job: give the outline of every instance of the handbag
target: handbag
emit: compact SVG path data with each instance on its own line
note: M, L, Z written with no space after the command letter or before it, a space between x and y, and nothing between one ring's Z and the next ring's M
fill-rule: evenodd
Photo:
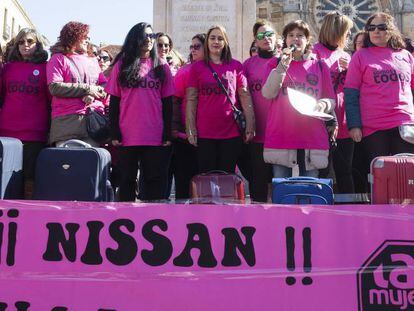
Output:
M108 115L106 115L98 111L94 110L90 108L87 108L87 113L85 117L86 121L86 129L89 137L99 143L104 143L108 141L110 137L110 128L109 119Z
M401 138L405 141L409 143L414 144L414 124L405 124L399 126L399 133Z
M244 135L246 128L246 119L242 111L235 106L230 97L227 90L224 86L216 71L212 68L210 64L208 62L208 66L212 73L217 83L221 90L225 93L226 97L230 104L233 112L233 117L239 130L242 135Z

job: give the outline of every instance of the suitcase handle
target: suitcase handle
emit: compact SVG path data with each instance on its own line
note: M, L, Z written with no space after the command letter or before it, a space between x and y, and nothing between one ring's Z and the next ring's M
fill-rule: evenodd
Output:
M74 147L89 148L93 147L91 145L83 141L76 139L70 139L72 140L68 140L63 143L62 147L67 148Z
M213 170L209 171L205 173L199 174L204 176L214 174L229 175L229 173L225 171L219 170Z
M396 156L407 156L414 157L414 154L410 153L400 153L395 155Z

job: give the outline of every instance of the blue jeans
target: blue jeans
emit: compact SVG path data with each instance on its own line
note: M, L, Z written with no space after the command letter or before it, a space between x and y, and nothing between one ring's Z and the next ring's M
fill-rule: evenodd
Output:
M281 178L292 177L292 168L276 164L274 164L273 167L273 174L274 178ZM300 176L313 177L317 178L319 173L320 172L316 169L312 170L308 171L304 170L300 170L299 173Z

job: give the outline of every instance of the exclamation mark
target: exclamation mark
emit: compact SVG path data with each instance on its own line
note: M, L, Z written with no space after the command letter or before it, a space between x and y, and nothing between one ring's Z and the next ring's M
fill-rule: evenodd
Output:
M6 262L8 266L13 266L15 262L15 252L17 233L17 223L15 222L10 222L8 228L8 242L7 253ZM17 218L19 215L19 211L16 209L10 209L7 214L8 217L14 219L12 218Z
M2 223L0 223L0 263L2 262L1 257L1 252L3 241L3 236L4 224ZM4 211L0 210L0 219L3 215L3 212ZM0 307L0 311L2 311L1 308L1 304Z
M286 237L287 261L287 267L288 271L295 272L295 229L292 227L286 227L285 231ZM312 269L311 252L311 230L308 226L302 231L303 245L304 263L303 265L305 273L310 273ZM296 283L296 278L292 276L288 276L285 280L287 285L291 286ZM314 282L311 277L305 277L301 280L303 285L310 285Z
M295 244L294 237L295 233L295 229L292 227L286 227L285 231L286 235L286 239L287 259L287 267L288 271L295 271L295 257L294 259ZM296 282L296 278L292 276L288 276L285 281L287 285L291 286L295 284Z
M308 226L302 231L303 243L304 264L304 272L306 273L310 273L312 269L311 252L311 230ZM302 280L302 284L305 285L311 285L313 281L311 277L304 277Z

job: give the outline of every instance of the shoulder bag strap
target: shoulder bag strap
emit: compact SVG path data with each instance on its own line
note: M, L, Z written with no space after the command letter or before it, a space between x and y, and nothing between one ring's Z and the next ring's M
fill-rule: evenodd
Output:
M224 86L216 71L213 69L209 62L208 61L207 65L212 73L214 78L216 81L218 85L225 94L227 99L231 105L232 110L235 111L239 111L239 110L232 101L227 90Z

